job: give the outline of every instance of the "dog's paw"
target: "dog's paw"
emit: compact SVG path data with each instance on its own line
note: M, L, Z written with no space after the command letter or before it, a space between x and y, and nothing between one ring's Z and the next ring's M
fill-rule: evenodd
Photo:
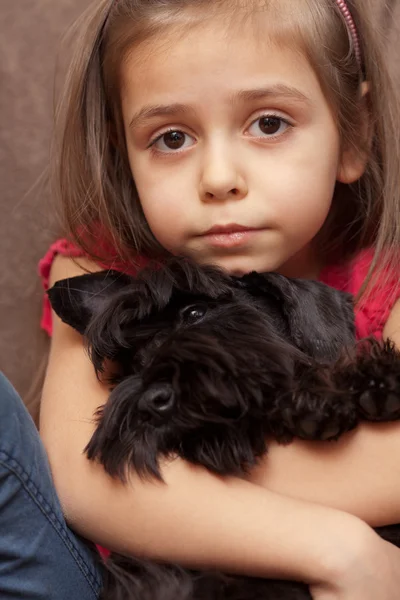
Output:
M282 409L281 417L284 427L293 435L302 439L323 441L336 440L343 434L353 429L357 425L359 420L355 403L347 397L338 393L326 392L320 394L309 390L303 390L293 396L293 404Z
M372 343L365 353L359 356L354 367L351 390L356 403L360 419L371 421L391 421L400 419L400 354L390 342L384 344Z
M370 421L394 421L400 418L400 377L388 376L384 377L371 378L367 381L364 389L357 398L357 402L360 418Z

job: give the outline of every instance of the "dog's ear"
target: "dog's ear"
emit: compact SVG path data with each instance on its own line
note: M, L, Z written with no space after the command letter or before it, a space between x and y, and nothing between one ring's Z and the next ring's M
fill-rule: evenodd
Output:
M86 274L58 281L47 292L52 308L62 321L66 323L83 335L91 319L101 311L111 296L125 286L133 281L133 277L114 271L102 271L100 272Z
M344 348L353 346L355 341L355 323L353 299L351 295L337 290L317 281L298 279L290 279L275 273L258 274L254 273L243 278L246 288L253 294L273 297L286 322L287 330L292 342L300 349L315 359L323 361L331 361L336 359Z

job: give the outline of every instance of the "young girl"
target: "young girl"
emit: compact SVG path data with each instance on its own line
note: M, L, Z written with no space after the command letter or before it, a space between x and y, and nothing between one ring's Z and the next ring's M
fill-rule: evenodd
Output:
M60 151L56 156L56 181L71 241L58 240L40 264L46 288L59 279L108 266L133 273L148 258L182 253L204 263L216 263L235 275L254 270L278 271L288 276L319 279L361 297L357 310L357 334L390 337L400 345L400 311L397 286L400 233L397 181L400 164L395 112L381 54L360 2L337 0L98 0L84 15L59 114ZM108 389L96 379L79 335L52 315L46 302L42 325L53 337L42 401L40 430L63 511L71 527L86 538L118 552L255 575L291 578L309 582L314 600L394 600L400 588L400 551L379 539L371 527L400 521L399 424L362 426L336 444L295 442L286 448L272 443L268 457L245 479L221 478L177 459L164 464L165 485L140 480L133 474L127 486L108 477L100 465L89 462L82 452L94 429L93 412L107 400ZM40 495L56 514L60 537L70 554L71 562L53 562L58 540L48 541L51 550L29 579L56 578L60 569L64 576L56 598L91 597L99 592L101 574L90 549L66 527L48 474ZM16 396L8 389L2 425L8 432L12 423L24 423ZM1 531L12 531L14 520L0 516ZM22 454L29 470L33 450L25 448ZM40 448L37 438L30 445Z

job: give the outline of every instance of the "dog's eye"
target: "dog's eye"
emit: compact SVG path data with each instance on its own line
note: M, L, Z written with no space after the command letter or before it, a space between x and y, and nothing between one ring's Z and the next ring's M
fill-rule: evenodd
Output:
M196 304L198 305L193 305L186 307L182 310L181 315L183 319L186 323L191 323L191 324L199 322L203 319L207 312L207 306L204 304Z

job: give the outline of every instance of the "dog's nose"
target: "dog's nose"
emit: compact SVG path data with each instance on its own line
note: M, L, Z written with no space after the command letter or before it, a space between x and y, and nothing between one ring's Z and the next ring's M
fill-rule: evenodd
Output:
M175 395L173 389L168 385L160 385L158 386L153 386L144 392L139 402L138 406L140 411L150 413L159 417L167 418L175 408Z

